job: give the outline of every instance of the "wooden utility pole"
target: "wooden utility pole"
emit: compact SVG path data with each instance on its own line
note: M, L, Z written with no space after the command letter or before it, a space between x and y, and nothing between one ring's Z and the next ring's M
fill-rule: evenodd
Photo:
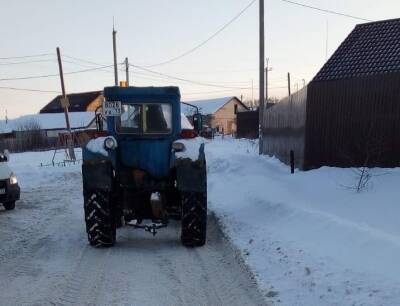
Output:
M117 58L116 41L116 33L114 26L113 27L113 47L114 65L114 72L115 82L115 86L118 86L118 73Z
M129 62L127 56L125 59L125 64L126 80L127 86L129 86Z
M62 92L61 105L64 109L66 124L68 132L67 144L69 152L69 156L71 160L76 160L73 141L71 128L69 119L69 115L68 111L69 103L68 99L66 95L64 80L63 74L63 70L60 52L60 48L58 46L57 49L57 54L59 70Z
M259 59L259 154L262 154L263 150L263 137L262 133L265 102L264 90L265 86L264 82L265 74L264 76L265 70L265 44L264 21L264 0L259 0Z
M289 71L287 75L288 83L288 94L290 98L291 95L291 84L290 75Z

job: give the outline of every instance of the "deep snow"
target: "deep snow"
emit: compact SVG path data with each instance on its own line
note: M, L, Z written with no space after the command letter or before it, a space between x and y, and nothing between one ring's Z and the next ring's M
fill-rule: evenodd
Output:
M355 169L342 169L325 167L317 170L290 174L290 169L275 158L257 155L258 149L256 142L226 138L213 141L206 146L209 169L208 181L209 205L219 218L229 236L241 250L247 262L255 272L260 285L270 300L280 305L400 305L400 297L400 224L398 220L400 215L399 196L400 169L372 169L371 187L360 194L347 187L356 185Z
M246 262L254 272L259 285L267 299L275 305L400 305L400 266L397 261L400 256L400 206L396 205L400 194L398 184L400 177L400 169L373 169L370 188L358 194L348 186L355 186L356 178L353 169L323 168L314 171L290 173L290 169L272 157L258 156L257 142L246 140L236 140L226 137L207 142L206 149L208 169L208 197L210 211L214 212L227 235L241 252ZM66 167L37 167L41 163L46 164L51 161L52 152L12 154L10 162L13 171L17 174L23 192L34 195L46 185L44 192L55 189L65 177L74 186L80 186L80 168L79 164ZM81 218L81 194L74 195L73 204L80 209L70 213ZM70 192L62 188L63 194L38 194L38 200L63 196ZM25 207L23 225L29 227L28 211ZM79 218L73 230L84 229ZM12 249L12 239L7 239L6 244ZM43 217L35 215L35 224ZM61 152L57 159L62 160L63 156ZM26 204L40 205L31 201ZM69 199L59 198L61 202ZM83 233L77 233L78 238Z

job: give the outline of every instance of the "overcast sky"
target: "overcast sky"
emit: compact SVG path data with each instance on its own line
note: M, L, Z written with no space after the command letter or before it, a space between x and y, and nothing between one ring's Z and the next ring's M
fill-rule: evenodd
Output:
M35 58L13 59L0 59L0 86L60 91L59 78L55 77L38 79L5 81L1 79L58 73L55 50L59 45L62 54L106 65L112 64L112 23L114 15L118 38L118 59L121 63L127 55L134 65L147 66L168 60L192 48L209 37L249 4L251 0L133 0L125 1L87 0L83 1L73 0L22 0L16 1L0 0L0 35L1 39L0 58L52 53L53 55ZM131 84L139 86L179 85L184 101L234 95L252 99L252 80L254 85L254 96L258 97L258 0L237 20L216 37L194 53L167 65L155 66L150 70L186 79L215 85L215 87L196 85L162 77L137 69L132 69ZM326 40L328 36L328 55L332 54L359 21L354 19L324 13L286 3L280 0L266 0L266 52L272 68L270 75L270 96L283 97L286 93L286 74L290 71L292 75L293 90L302 87L303 79L309 82L326 60ZM400 0L296 0L299 2L372 20L378 20L400 17ZM6 108L10 118L36 112L57 94L15 91L2 88L0 92L0 119L4 119ZM67 92L99 90L114 83L112 68L65 76ZM96 66L91 64L63 57L65 73ZM9 63L39 61L34 63L14 64ZM238 89L221 88L217 86L233 87Z

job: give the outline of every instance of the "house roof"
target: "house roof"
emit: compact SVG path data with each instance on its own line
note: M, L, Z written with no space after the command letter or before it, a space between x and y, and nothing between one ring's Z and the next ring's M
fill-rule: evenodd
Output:
M6 123L5 119L0 121L0 133L9 133L13 131L17 131L26 129L26 126L32 125L40 126L40 129L47 130L61 129L66 129L65 117L64 113L48 113L46 114L39 114L27 115L19 117L15 119L11 119ZM74 129L87 128L95 119L95 112L73 112L69 114L71 128Z
M400 72L400 19L391 19L357 25L315 77L312 81L323 81L347 78L368 76L386 73L396 72Z
M233 99L235 99L241 103L241 101L235 97L231 96L229 97L218 98L214 99L204 100L188 101L187 103L194 105L198 107L200 112L204 115L212 114L219 110L221 108L227 103L231 101ZM182 109L185 114L189 114L192 112L193 108L183 105ZM247 110L248 108L242 102L242 104Z
M88 105L100 95L103 93L100 91L92 91L88 92L68 94L67 96L69 100L70 104L69 109L68 107L69 112L83 112L87 110ZM63 107L62 109L60 100L62 96L60 95L56 97L40 110L40 113L59 113L63 112Z

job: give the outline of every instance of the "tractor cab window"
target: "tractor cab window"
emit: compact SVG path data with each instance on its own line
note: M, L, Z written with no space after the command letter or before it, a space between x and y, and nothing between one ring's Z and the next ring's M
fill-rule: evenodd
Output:
M135 104L123 104L122 107L122 113L117 126L118 128L118 132L125 133L138 133L140 132L141 124L141 105Z
M140 134L169 134L172 130L172 108L170 104L164 104L151 103L147 104L122 104L122 115L117 119L116 123L117 133Z
M145 114L143 122L143 129L144 133L160 133L164 134L166 133L170 133L172 129L172 116L171 105L167 104L149 104L144 106L144 114Z

